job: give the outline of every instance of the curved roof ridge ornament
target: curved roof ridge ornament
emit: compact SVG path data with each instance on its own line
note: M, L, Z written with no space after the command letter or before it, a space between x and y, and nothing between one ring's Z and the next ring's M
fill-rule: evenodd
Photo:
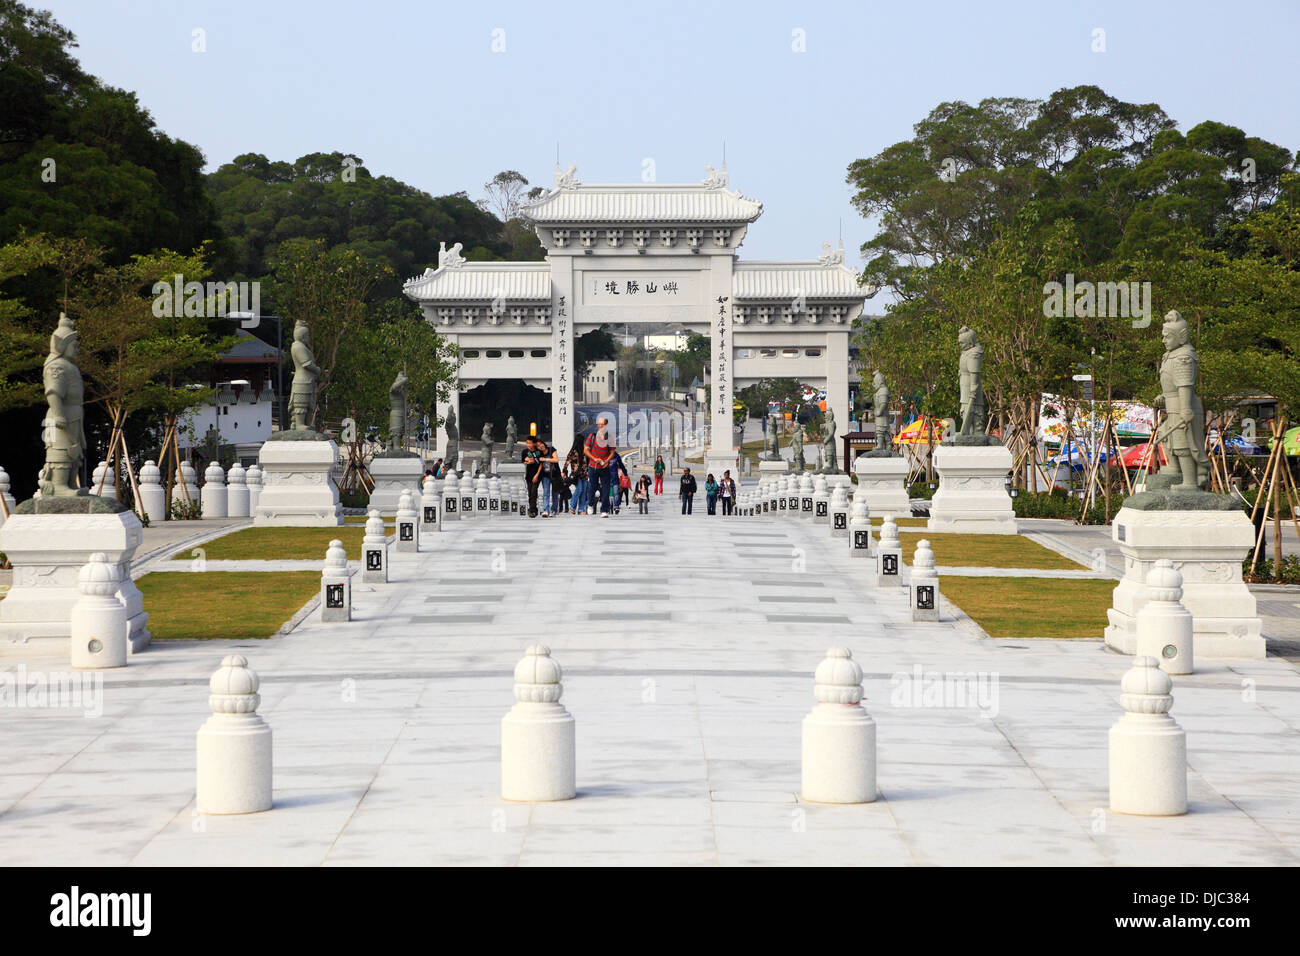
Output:
M557 162L554 173L553 186L554 190L569 189L576 188L580 183L577 177L577 168L576 164L570 165L567 170L563 170L560 164Z
M728 185L729 178L725 161L721 165L721 170L715 170L711 164L705 164L706 175L701 183L707 188L712 188L725 189Z
M823 266L827 266L844 265L845 255L842 239L837 249L833 247L829 241L822 242L822 252L818 259L819 263Z

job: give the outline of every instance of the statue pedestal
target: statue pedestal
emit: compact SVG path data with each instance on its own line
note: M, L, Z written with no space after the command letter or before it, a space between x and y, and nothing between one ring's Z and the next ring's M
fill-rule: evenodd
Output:
M395 457L375 457L368 466L370 474L374 481L374 489L370 494L369 508L378 510L383 514L395 514L402 491L410 491L413 497L419 497L425 464L419 455L410 452L409 456Z
M786 460L776 461L761 460L759 464L760 481L762 482L774 477L789 474L791 471L791 462ZM715 477L721 479L721 473L715 472Z
M860 456L855 463L855 470L858 480L858 493L864 496L871 518L889 515L898 518L911 518L911 508L906 482L909 470L907 460L901 457L876 457Z
M66 662L70 654L71 612L80 595L77 576L94 552L103 552L120 573L120 586L115 596L126 608L130 626L128 646L132 654L151 643L141 593L130 577L130 562L142 539L142 524L130 510L114 513L54 513L14 514L0 527L0 547L14 566L12 587L0 605L0 657L58 656ZM62 502L89 502L94 496L49 500Z
M1135 654L1137 641L1137 614L1149 599L1145 578L1157 559L1168 558L1183 577L1182 603L1193 616L1193 658L1265 658L1266 648L1254 596L1242 580L1241 561L1250 553L1255 531L1247 515L1237 508L1230 511L1139 510L1125 507L1116 516L1112 525L1112 536L1125 558L1125 573L1115 590L1104 636L1106 646L1126 654Z
M1016 534L1017 528L1012 501L1006 486L1007 476L1012 467L1011 452L1003 445L955 445L941 444L935 451L935 468L939 475L939 487L933 499L927 530L933 532L955 532L1001 534Z
M263 488L254 517L254 526L296 526L301 527L342 526L343 518L338 489L333 479L338 460L338 447L333 440L317 441L266 441L259 452L259 464L263 473Z

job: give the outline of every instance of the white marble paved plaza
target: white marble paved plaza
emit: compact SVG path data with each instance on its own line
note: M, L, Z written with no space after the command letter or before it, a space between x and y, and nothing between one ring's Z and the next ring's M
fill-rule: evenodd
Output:
M1300 851L1300 673L1283 659L1202 663L1199 674L1175 680L1173 714L1188 732L1190 814L1177 818L1133 818L1107 813L1107 729L1120 716L1119 681L1131 660L1102 651L1101 641L984 640L947 608L940 624L912 624L904 591L883 594L867 583L867 563L849 560L846 543L807 521L758 519L681 518L668 497L648 516L459 522L429 539L420 555L392 553L392 584L354 584L355 619L351 624L321 625L315 611L287 637L258 641L157 644L105 678L103 714L95 719L70 710L0 709L5 766L0 776L0 865L501 864L1019 864L1296 865ZM275 733L275 809L243 817L198 817L194 810L195 732L208 715L207 680L223 655L237 649L262 676L262 713ZM865 671L866 706L878 724L880 798L874 804L840 807L800 803L800 722L813 704L812 670L831 645L848 645ZM544 641L565 669L564 703L577 720L577 799L556 804L508 804L499 799L499 722L513 702L511 673L526 644ZM958 706L902 696L916 673L978 675L990 696ZM65 660L4 660L4 670L66 670Z

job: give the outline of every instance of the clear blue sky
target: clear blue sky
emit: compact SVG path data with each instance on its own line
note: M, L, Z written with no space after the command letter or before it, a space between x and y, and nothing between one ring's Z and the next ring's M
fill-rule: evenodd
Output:
M311 151L350 151L375 174L388 174L437 195L463 190L479 199L483 183L501 169L516 168L535 184L550 185L557 140L563 164L577 163L582 181L638 182L646 157L654 160L658 182L698 181L726 148L732 187L765 203L740 253L746 259L812 258L842 225L850 266L860 264L857 248L873 230L853 212L844 178L848 163L911 136L911 127L941 101L1006 96L1043 97L1062 87L1093 83L1123 100L1158 103L1185 129L1205 119L1219 120L1294 150L1300 147L1300 112L1294 108L1300 2L1296 0L1099 2L965 0L717 3L668 0L503 3L397 0L25 0L48 9L77 35L83 67L114 85L134 90L165 131L199 145L212 168L248 150L286 161ZM193 29L206 32L206 53L191 52ZM1105 30L1106 52L1091 52L1095 28ZM494 30L504 30L505 52L493 53ZM806 53L792 50L795 30L803 31Z

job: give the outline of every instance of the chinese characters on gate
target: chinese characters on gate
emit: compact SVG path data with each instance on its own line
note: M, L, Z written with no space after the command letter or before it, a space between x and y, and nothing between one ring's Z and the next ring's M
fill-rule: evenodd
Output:
M567 416L570 410L568 390L570 381L568 365L569 357L569 324L567 312L567 296L559 295L556 305L556 352L558 363L558 372L556 388L558 389L557 410L562 419Z

